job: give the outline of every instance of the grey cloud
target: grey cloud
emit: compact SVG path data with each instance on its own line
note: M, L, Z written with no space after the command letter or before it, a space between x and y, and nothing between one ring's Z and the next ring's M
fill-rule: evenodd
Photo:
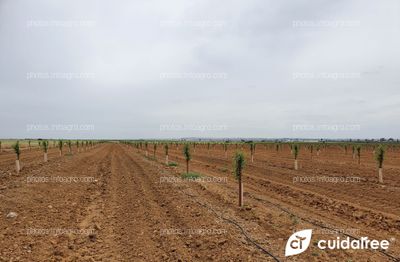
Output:
M399 125L395 124L398 117L400 93L398 88L400 56L400 3L392 0L377 3L373 1L267 1L261 0L239 1L120 1L116 3L105 1L50 1L2 0L0 7L0 121L5 124L0 130L0 137L92 137L96 138L175 137L200 136L208 137L241 136L272 137L398 137ZM317 124L359 124L362 129L352 132L293 132L292 125L301 123ZM26 125L34 123L61 124L94 124L94 132L79 132L48 131L27 132ZM227 130L198 131L194 130L167 131L160 130L160 124L226 124ZM83 79L27 79L28 72L69 73L93 73L94 77ZM91 20L94 24L83 26L29 26L30 21L82 22ZM224 73L226 78L209 79L200 77L162 78L163 73L185 74ZM293 26L294 21L312 21L314 26ZM356 73L359 77L331 77L343 73Z

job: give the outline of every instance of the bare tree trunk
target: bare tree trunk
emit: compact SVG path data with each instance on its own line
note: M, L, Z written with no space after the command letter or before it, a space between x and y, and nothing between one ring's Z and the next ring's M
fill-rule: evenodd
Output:
M16 161L16 169L17 173L19 173L21 169L20 164L20 162L18 158Z
M379 168L378 175L379 179L379 183L383 183L383 175L382 168Z
M62 154L62 150L59 150L59 155L61 158Z
M47 153L45 151L44 156L44 162L47 162L48 160Z
M169 158L167 154L166 156L166 165L170 164L169 163L168 157Z
M294 166L295 170L298 170L298 161L299 160L295 159Z
M242 180L240 175L238 182L239 180L239 207L243 207L243 185Z
M189 173L189 160L186 160L186 172Z
M251 161L253 164L254 160L254 154L252 154L251 157Z

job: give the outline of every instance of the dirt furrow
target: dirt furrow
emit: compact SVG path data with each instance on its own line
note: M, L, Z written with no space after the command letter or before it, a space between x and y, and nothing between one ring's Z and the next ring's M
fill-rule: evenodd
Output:
M245 241L243 237L237 229L231 225L227 225L201 206L195 205L179 190L175 186L177 185L166 183L160 183L160 175L166 175L165 171L160 174L160 168L155 166L151 161L141 160L141 156L136 154L133 150L125 150L131 161L130 165L142 172L138 173L143 177L136 177L136 179L142 179L141 184L143 187L144 195L140 197L144 201L155 204L147 212L156 212L150 210L156 210L161 213L155 216L157 220L153 227L157 232L163 244L160 248L167 253L163 256L157 258L165 260L200 261L208 260L243 261L253 261L259 259L268 259L251 245ZM153 216L145 216L152 222ZM149 257L149 251L145 255ZM150 245L146 245L148 249Z
M354 205L358 208L365 208L376 213L386 213L391 218L396 220L400 211L400 203L394 202L390 194L386 194L394 189L383 189L374 185L372 187L367 185L363 186L362 182L355 185L348 183L343 187L334 186L330 183L293 183L293 175L302 176L312 175L302 171L286 170L286 171L265 165L264 167L252 163L247 166L247 173L251 173L252 179L257 179L268 183L275 182L287 186L296 190L300 190L319 195L321 197L328 197L332 200L337 200L349 205ZM196 155L192 161L210 167L218 168L216 165L221 169L231 166L229 160L200 155ZM355 195L359 195L358 200L349 202L348 199L352 199ZM173 156L182 161L184 158L176 154ZM375 202L380 201L380 203Z
M86 215L86 208L91 202L90 188L96 183L96 174L103 160L107 155L107 147L105 146L85 153L75 155L70 158L64 158L41 165L28 168L22 171L19 176L12 176L2 180L2 184L7 188L0 192L1 203L0 210L1 217L0 224L0 257L8 261L58 261L68 257L81 257L75 253L75 247L89 240L89 230L81 230L79 223ZM5 217L10 212L16 212L18 217L12 218ZM27 180L28 176L33 177L38 180Z

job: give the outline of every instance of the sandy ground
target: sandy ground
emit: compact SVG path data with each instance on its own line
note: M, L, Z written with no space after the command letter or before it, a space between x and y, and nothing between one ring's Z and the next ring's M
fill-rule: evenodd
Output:
M385 185L377 184L376 166L371 152L365 152L360 166L352 158L350 150L347 155L335 148L322 151L320 155L300 154L300 170L294 170L292 157L287 149L277 152L271 148L257 147L254 163L247 161L244 178L245 198L245 208L237 208L237 184L231 173L233 148L229 149L227 159L222 148L215 147L208 151L206 147L197 147L191 162L191 170L201 173L206 181L192 182L179 179L185 167L180 147L170 146L170 160L179 163L178 167L169 167L164 164L164 154L162 148L158 148L155 160L151 149L147 158L144 151L120 144L103 144L84 152L60 156L57 149L50 149L48 163L43 163L43 153L38 150L24 150L21 156L23 169L19 175L14 170L15 156L10 152L0 153L0 261L275 261L270 254L280 261L393 261L400 256L400 152L388 153L384 174ZM333 239L342 235L322 227L335 229L356 237L366 236L376 239L386 239L391 241L390 249L385 252L365 250L321 250L316 247L317 239ZM294 232L303 229L314 229L311 247L305 253L285 259L284 250L288 237ZM303 177L334 177L349 176L359 177L360 181L347 183L313 182L298 182ZM10 212L15 212L18 216L10 218Z

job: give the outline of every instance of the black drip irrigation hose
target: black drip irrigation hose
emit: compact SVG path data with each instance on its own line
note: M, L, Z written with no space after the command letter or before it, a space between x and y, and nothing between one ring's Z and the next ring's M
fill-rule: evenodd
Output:
M187 193L180 189L180 191L186 195L191 197L190 199L200 205L204 207L215 214L215 215L221 219L226 221L236 226L250 243L251 243L255 246L265 254L269 256L277 262L281 261L274 255L269 251L263 247L250 237L241 225L237 222L229 218L224 217L222 214L220 215L212 208L207 205L196 200L196 196Z
M250 197L260 201L262 201L266 202L270 204L290 215L298 218L315 226L330 230L336 232L337 234L341 234L348 237L352 239L361 241L360 239L354 236L338 230L313 221L299 216L293 213L277 204L271 202L267 200L251 196ZM379 252L385 256L386 256L396 262L400 262L400 258L394 256L390 254L383 250L376 250Z
M275 261L280 262L280 261L277 257L253 240L251 238L241 226L235 221L218 214L215 210L204 204L196 200L194 195L189 194L180 189L179 190L183 193L188 196L192 197L191 199L195 202L211 211L218 217L234 225L239 228L242 233L246 238L246 239L254 245L265 254L273 258ZM341 234L355 240L361 240L356 237L333 228L320 224L308 219L299 216L282 207L279 205L264 199L258 198L259 197L248 196L257 200L269 203L270 205L274 206L279 209L290 215L298 218L313 225L321 228L328 229L337 233L337 234ZM390 254L383 250L376 250L385 256L391 259L395 262L400 262L400 258L394 256Z
M274 206L290 215L298 218L315 226L330 230L336 232L337 234L341 234L348 237L352 239L361 241L360 239L354 236L340 231L334 228L329 227L315 222L311 220L301 217L278 205L267 200L251 196L250 197L260 201L263 201L268 203ZM390 254L387 252L383 250L376 250L379 252L383 255L396 262L400 262L400 258Z
M200 205L204 207L215 214L215 215L221 219L226 221L234 225L238 228L248 241L258 248L261 251L265 254L269 256L277 262L281 262L278 258L251 238L244 229L239 223L231 219L230 219L218 214L214 209L203 203L195 199L197 197L186 192L179 188L178 188L180 191L186 195L191 197L190 199Z

